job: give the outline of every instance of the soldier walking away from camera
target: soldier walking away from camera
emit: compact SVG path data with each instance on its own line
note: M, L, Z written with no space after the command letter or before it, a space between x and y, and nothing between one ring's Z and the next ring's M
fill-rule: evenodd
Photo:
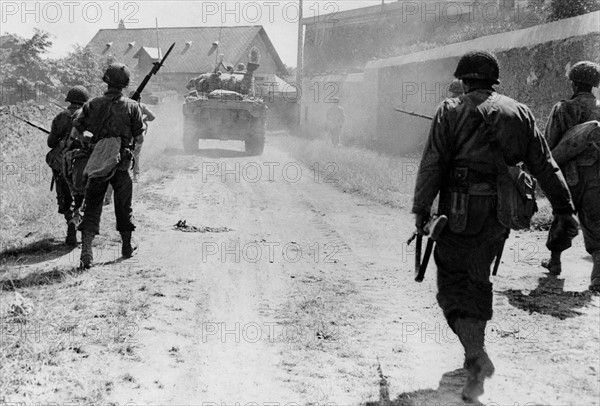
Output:
M340 137L345 120L345 115L344 110L339 104L339 98L334 98L333 101L334 104L328 109L326 118L327 122L327 128L330 138L330 139L334 146L338 146L340 143Z
M84 171L89 179L85 194L86 209L79 228L82 232L82 242L81 263L84 268L89 269L93 263L92 244L95 235L99 234L100 221L105 193L109 184L113 186L117 229L122 237L122 254L124 258L129 258L133 255L135 248L131 243L131 237L134 230L132 206L132 182L129 172L133 157L132 147L133 141L143 134L142 112L137 102L123 96L122 89L128 86L130 79L129 69L121 63L113 63L107 69L102 80L107 83L108 89L103 96L94 98L85 104L73 123L74 127L81 133L87 130L93 134L91 141L92 152Z
M560 163L571 191L581 225L586 250L593 257L593 266L589 290L600 291L600 143L590 143L583 151L572 159L564 163ZM600 122L600 103L592 93L592 88L600 85L600 65L586 60L573 65L568 74L573 92L571 99L558 102L553 108L548 121L545 134L549 147L553 150L561 141L565 133L576 125L595 120ZM559 275L562 271L560 253L571 246L570 241L565 245L559 245L554 237L559 231L554 223L549 234L547 247L551 250L551 258L541 263L554 275Z
M566 183L551 156L545 140L536 126L534 117L528 107L494 91L493 86L499 83L499 67L495 55L484 51L473 51L462 56L453 75L464 84L465 94L457 98L444 99L436 112L421 162L416 185L413 208L417 228L422 235L436 195L440 194L439 213L448 216L448 226L437 240L434 256L438 269L438 302L451 329L457 334L465 351L465 368L469 376L461 395L465 401L475 402L484 391L484 379L493 375L495 369L484 347L486 322L492 318L492 284L490 280L490 267L508 235L514 208L508 206L504 196L515 191L503 189L513 184L504 182L504 169L524 161L546 193L556 213L569 223L576 222L573 215L574 210Z
M142 146L148 129L147 121L152 121L156 118L154 114L148 107L145 103L139 102L138 103L141 109L143 118L144 130L143 134L139 137L135 145L133 153L134 158L133 161L133 177L132 179L133 183L137 183L140 172L140 165L139 165ZM104 206L109 205L111 201L113 193L113 187L109 184L107 191L104 198ZM133 96L134 92L129 93L129 97Z
M66 99L70 104L66 110L60 112L53 120L50 133L47 139L47 144L51 149L46 158L47 162L52 169L53 177L53 182L55 186L58 205L58 212L63 215L67 223L67 234L65 244L74 247L77 243L76 231L80 216L79 212L83 202L83 195L72 193L66 178L66 174L63 174L63 166L64 154L71 149L77 147L78 142L71 140L70 135L73 124L73 117L77 112L90 97L86 88L82 86L75 86L68 91Z

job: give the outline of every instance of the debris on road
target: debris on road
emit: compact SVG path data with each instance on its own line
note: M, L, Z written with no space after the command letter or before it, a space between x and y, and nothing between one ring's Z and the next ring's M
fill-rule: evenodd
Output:
M173 227L174 231L175 230L186 232L201 233L221 233L233 231L233 230L226 227L209 227L203 226L199 227L188 225L186 224L186 220L179 220Z

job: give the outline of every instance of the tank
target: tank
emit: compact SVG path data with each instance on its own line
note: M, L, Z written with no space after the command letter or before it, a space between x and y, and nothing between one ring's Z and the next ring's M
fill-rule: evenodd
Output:
M246 65L240 63L235 71L232 66L223 66L223 54L219 58L219 62L213 72L203 74L191 80L187 86L188 91L183 108L184 123L183 138L183 144L185 152L192 153L198 151L198 141L202 139L231 140L239 140L245 142L245 152L250 155L262 155L264 148L267 107L254 84L254 72L260 67L258 63L260 56L257 49L253 48L249 55L249 61Z

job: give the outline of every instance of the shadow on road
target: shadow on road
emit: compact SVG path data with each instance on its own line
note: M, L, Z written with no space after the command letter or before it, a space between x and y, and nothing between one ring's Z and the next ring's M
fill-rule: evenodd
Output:
M75 247L66 246L63 241L60 241L53 238L45 238L45 239L34 241L22 246L13 247L0 252L0 262L4 265L30 265L55 260L67 254L75 249Z
M62 282L67 276L78 275L84 272L80 269L75 267L61 269L57 268L46 272L39 273L35 272L18 279L14 279L10 278L0 279L0 291L13 291L13 290L46 285L50 285Z
M396 399L392 400L384 394L380 394L381 400L374 402L368 402L363 406L410 406L433 405L453 405L457 406L466 404L461 399L461 393L467 378L467 372L462 368L443 374L437 390L428 389L402 393ZM480 403L469 403L469 405L483 405Z
M535 313L545 314L562 320L567 318L574 317L581 315L582 313L573 309L581 308L590 303L593 295L590 291L581 292L569 291L564 291L564 279L560 279L553 275L546 275L538 279L538 286L528 294L523 294L522 290L507 290L501 293L507 296L511 305L520 309Z

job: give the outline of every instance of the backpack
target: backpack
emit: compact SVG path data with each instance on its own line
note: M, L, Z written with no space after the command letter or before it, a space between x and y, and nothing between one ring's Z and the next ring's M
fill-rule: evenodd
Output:
M510 167L506 163L498 141L492 131L492 118L498 111L493 109L485 119L485 132L488 138L491 150L495 157L495 162L497 169L497 190L498 202L497 211L498 219L505 227L515 230L529 229L531 224L531 219L538 209L535 197L536 181L528 172L524 170L521 163Z

